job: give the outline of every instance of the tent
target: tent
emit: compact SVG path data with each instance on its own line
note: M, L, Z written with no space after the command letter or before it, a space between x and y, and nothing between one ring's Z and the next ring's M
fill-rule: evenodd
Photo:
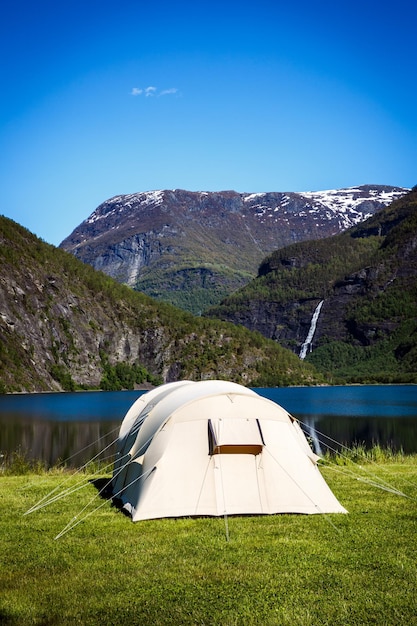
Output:
M309 514L346 512L335 497L321 475L317 465L318 458L311 449L297 421L286 410L252 390L232 382L212 380L199 382L185 381L165 384L142 395L130 408L121 425L111 487L113 498L135 521L166 517L293 513Z

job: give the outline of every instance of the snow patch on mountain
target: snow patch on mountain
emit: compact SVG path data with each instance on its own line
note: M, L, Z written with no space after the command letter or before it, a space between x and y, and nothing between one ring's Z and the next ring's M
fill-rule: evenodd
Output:
M86 224L93 224L103 219L107 219L132 208L139 204L143 206L158 206L164 203L164 190L156 190L154 191L142 192L113 197L98 207L85 221ZM105 210L109 208L111 210Z
M408 189L398 188L392 188L385 190L367 185L360 187L307 192L296 192L289 194L272 194L260 193L244 195L243 201L250 205L255 215L263 222L266 217L270 218L275 214L276 221L287 214L286 207L290 210L291 216L305 218L309 216L315 219L323 220L324 217L330 221L338 220L341 228L346 229L370 217L375 212L375 201L379 204L381 208L388 205L405 194ZM274 199L274 203L271 203L271 195Z
M252 201L266 196L266 193L264 192L260 193L246 194L243 195L243 201L246 202L252 202Z
M404 194L405 190L399 190L381 191L380 189L370 188L351 187L337 190L334 189L330 190L310 192L300 192L299 195L312 200L316 203L327 206L331 208L336 209L340 212L349 211L353 210L367 200L373 200L377 197L379 202L383 205L386 206Z

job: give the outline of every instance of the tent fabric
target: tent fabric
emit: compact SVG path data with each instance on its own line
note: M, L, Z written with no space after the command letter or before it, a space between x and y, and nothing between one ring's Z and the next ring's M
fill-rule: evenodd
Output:
M298 423L285 409L245 387L225 381L180 382L163 385L141 396L128 411L120 428L117 457L112 480L112 496L131 516L133 521L167 517L198 516L217 516L237 514L320 513L346 513L321 476L317 464L318 458L311 449Z

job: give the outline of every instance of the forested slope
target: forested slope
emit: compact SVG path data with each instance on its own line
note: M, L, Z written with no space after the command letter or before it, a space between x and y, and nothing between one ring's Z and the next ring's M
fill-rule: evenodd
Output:
M87 389L95 388L110 389L130 388L142 384L154 384L188 378L193 379L223 378L250 385L312 384L323 379L311 367L300 362L296 356L260 335L227 323L195 317L170 305L158 302L119 283L64 251L42 242L28 231L10 220L0 216L0 392Z
M224 300L221 306L211 309L210 316L239 323L268 337L299 354L309 330L313 314L319 302L323 301L314 336L307 359L322 371L332 375L334 380L367 381L417 381L417 191L415 187L411 192L359 225L341 234L321 240L300 243L278 250L265 259L259 269L258 277L246 287Z

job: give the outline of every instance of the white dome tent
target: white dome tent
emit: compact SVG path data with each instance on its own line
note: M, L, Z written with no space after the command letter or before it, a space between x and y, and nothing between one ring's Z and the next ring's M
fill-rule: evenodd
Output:
M318 458L312 451L297 421L277 404L240 385L225 381L180 382L163 385L141 396L130 408L121 425L118 442L118 452L112 479L112 496L135 521L167 517L294 513L310 514L329 513L346 513L322 477L317 466Z

